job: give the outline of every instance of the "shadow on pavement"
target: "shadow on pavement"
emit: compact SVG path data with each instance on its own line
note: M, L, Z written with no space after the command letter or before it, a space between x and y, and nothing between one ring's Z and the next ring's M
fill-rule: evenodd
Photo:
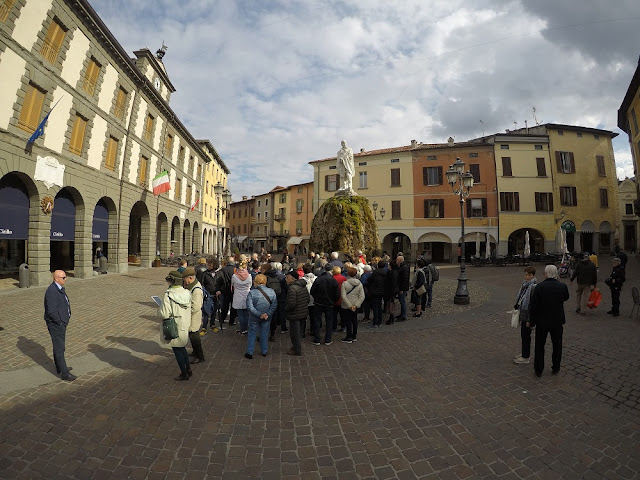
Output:
M88 351L94 354L98 359L115 367L130 370L140 370L146 365L151 364L152 363L133 355L129 351L116 348L108 348L93 344L88 344Z
M44 347L38 343L30 339L23 336L19 336L16 346L23 354L29 357L37 364L48 370L51 370L54 362L47 354ZM54 367L53 371L55 371Z
M136 301L139 305L156 308L158 307L156 303L152 301L148 302Z
M161 355L167 352L166 350L161 347L156 342L148 340L142 340L130 337L108 336L107 335L106 340L116 342L134 351L149 355Z

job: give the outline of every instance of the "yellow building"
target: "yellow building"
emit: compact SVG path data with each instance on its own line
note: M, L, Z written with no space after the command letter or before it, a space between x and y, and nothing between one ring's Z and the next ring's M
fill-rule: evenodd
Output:
M273 251L279 253L287 249L287 241L289 237L289 208L290 188L278 186L271 191L272 196L273 212L272 220L269 229L270 244Z
M547 135L539 135L512 132L490 136L487 140L494 145L494 153L499 203L499 241L497 255L524 254L526 232L529 234L530 253L544 253L560 250L556 240L558 226L554 219L554 206L558 201L558 197L554 198L554 192L549 150L549 139Z
M290 237L287 241L287 248L290 253L298 253L298 255L308 252L311 229L311 225L313 218L313 194L314 190L312 181L304 184L293 185L289 187L289 214L288 221Z
M617 135L611 131L585 127L559 124L545 124L528 129L529 134L548 135L550 148L551 170L553 175L554 197L559 200L554 202L555 219L566 234L567 247L569 251L587 251L599 254L612 252L616 226L619 224L618 187L612 141Z
M416 241L414 229L413 172L412 148L417 146L414 140L413 145L378 150L354 152L355 174L353 180L353 189L357 194L368 198L378 224L379 235L381 242L381 249L391 254L401 251L411 258L415 258L415 252L411 253L411 247L415 249ZM328 199L340 188L340 180L336 168L336 156L310 162L314 169L313 212L317 212L319 206Z
M623 101L618 111L618 127L627 133L633 160L634 176L637 177L638 167L638 161L640 158L640 127L639 122L640 108L640 59L638 65L629 86Z
M618 234L617 242L621 249L631 252L638 252L639 224L639 217L635 213L638 200L636 184L632 178L621 181L618 187L619 204L619 208L621 220L617 230Z
M216 195L215 188L217 184L222 185L223 192L227 191L227 179L229 171L213 146L208 140L199 140L198 143L211 160L206 166L201 204L202 204L202 220L203 226L202 253L210 255L217 255L225 251L225 242L227 230L227 216L228 206L225 202L225 194ZM227 201L230 205L230 197Z

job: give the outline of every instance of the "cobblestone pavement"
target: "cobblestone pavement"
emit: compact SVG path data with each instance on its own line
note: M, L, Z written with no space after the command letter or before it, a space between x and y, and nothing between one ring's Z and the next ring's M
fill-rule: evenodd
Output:
M315 347L305 342L303 357L288 357L288 336L278 334L266 358L243 359L246 339L227 330L222 334L209 333L203 339L207 362L196 366L190 382L174 382L177 366L172 353L157 346L159 328L149 296L163 291L165 269L149 269L68 282L73 314L67 337L67 359L79 376L74 383L61 382L52 374L51 345L42 318L43 288L1 292L0 335L0 478L266 479L481 478L638 478L640 469L640 355L637 348L640 319L629 319L631 286L638 286L639 264L631 258L623 295L622 316L614 319L605 314L610 305L606 290L602 306L583 317L573 314L575 289L571 287L562 369L556 377L547 370L541 379L534 377L532 365L514 365L511 359L519 353L519 332L510 328L507 314L522 277L522 267L468 269L472 306L450 308L458 269L444 267L434 293L438 301L428 315L370 333L363 329L356 343ZM610 272L610 259L601 259L600 278Z

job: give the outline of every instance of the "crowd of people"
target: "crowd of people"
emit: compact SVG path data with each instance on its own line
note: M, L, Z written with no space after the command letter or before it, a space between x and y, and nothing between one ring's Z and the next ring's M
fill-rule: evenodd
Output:
M302 340L309 335L312 345L332 345L335 333L345 333L340 342L347 344L356 343L359 323L366 322L368 328L375 329L419 316L432 305L434 283L440 278L437 268L422 256L412 270L401 252L393 259L385 253L368 261L361 251L352 256L346 255L341 260L338 252L316 254L311 251L303 263L285 254L281 261L273 261L270 254L229 256L222 267L215 258L200 258L197 267L188 267L184 261L166 277L168 288L158 309L158 316L161 320L172 319L176 326L175 332L169 335L163 327L162 341L173 348L180 370L179 381L188 380L192 374L191 365L205 361L201 338L209 332L217 332L228 326L236 326L236 333L248 337L244 357L252 360L257 342L262 356L267 356L269 343L274 341L276 332L289 333L291 342L290 355L302 355ZM414 304L413 313L408 312L407 303ZM186 348L190 341L193 353L188 354Z

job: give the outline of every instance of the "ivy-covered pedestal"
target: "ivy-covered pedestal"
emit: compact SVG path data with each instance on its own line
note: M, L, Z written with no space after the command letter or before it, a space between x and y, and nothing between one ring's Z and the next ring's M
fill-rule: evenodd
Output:
M373 214L366 198L359 196L334 196L323 203L314 217L312 224L310 243L311 249L317 252L330 252L335 251L353 254L358 250L365 252L369 258L379 249L379 243L377 227Z

